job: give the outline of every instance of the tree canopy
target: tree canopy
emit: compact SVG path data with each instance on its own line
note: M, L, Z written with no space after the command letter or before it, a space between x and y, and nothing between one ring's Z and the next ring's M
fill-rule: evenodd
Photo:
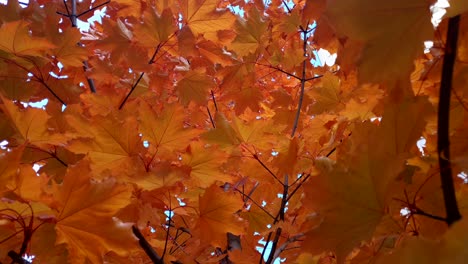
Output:
M265 1L215 0L31 0L27 3L9 0L0 9L0 263L74 263L322 263L466 263L468 239L468 207L468 1L452 0L440 25L431 24L433 0L271 0ZM91 23L89 30L80 30L77 25L103 10L102 22ZM336 62L323 60L326 53L336 54ZM39 109L29 106L46 98L46 104Z

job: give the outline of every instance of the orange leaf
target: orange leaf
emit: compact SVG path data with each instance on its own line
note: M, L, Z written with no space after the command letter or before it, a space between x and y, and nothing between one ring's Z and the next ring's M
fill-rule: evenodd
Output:
M29 32L28 23L21 20L2 24L0 28L0 35L2 36L0 39L0 49L9 53L14 54L18 56L44 56L43 51L50 49L55 48L55 46L47 40L42 38L35 37L31 37Z
M15 177L19 171L18 166L19 168L21 158L23 154L24 149L24 145L15 148L8 152L4 152L0 154L0 193L8 189L9 184Z
M243 204L241 198L229 193L225 193L218 185L213 185L206 189L204 194L199 199L199 216L197 226L202 240L216 246L224 247L226 243L226 233L230 232L236 235L242 234L244 231L243 225L233 213L242 208Z
M226 159L226 155L221 151L217 150L214 148L208 148L204 147L199 144L192 144L188 149L187 153L183 155L182 160L183 164L189 167L190 169L191 184L194 186L198 186L202 188L208 187L216 181L226 182L230 182L231 178L223 173L220 168Z
M95 116L92 120L87 120L81 116L67 115L66 119L70 125L74 128L81 137L72 141L67 145L67 149L76 153L87 154L92 162L92 167L99 173L107 169L121 173L132 169L136 166L134 162L138 152L143 149L143 144L138 134L138 125L136 119L132 117L121 120L111 114L105 117Z
M27 141L35 145L39 146L46 144L58 145L63 144L68 140L66 136L55 133L51 133L51 129L49 129L48 121L50 117L44 110L35 108L19 109L14 103L0 95L0 100L4 101L3 108L5 113L9 118L12 125L16 130L19 143L23 143Z
M150 147L154 147L160 155L180 150L188 146L191 140L198 135L198 131L189 127L185 128L184 125L185 118L184 113L184 109L178 104L174 104L166 105L161 113L157 114L148 103L142 101L139 114L140 131L144 140L149 140Z
M207 103L209 91L214 88L214 84L213 79L208 76L205 73L194 71L187 73L184 78L177 82L176 89L178 90L182 104L186 106L192 101L198 104L202 105L206 105Z
M82 36L78 28L70 28L66 30L65 29L64 33L55 35L54 42L58 47L54 49L52 53L58 61L59 61L65 66L69 65L72 66L79 67L83 66L83 61L87 59L88 52L82 47L76 44L80 41Z
M379 127L368 123L357 126L350 137L350 146L341 146L345 149L346 155L341 154L340 157L347 157L334 162L327 158L317 159L315 166L322 172L319 176L313 177L305 186L306 199L305 203L318 213L318 217L324 220L319 225L308 232L304 246L313 253L319 253L323 251L335 251L339 263L343 263L350 252L363 241L370 239L375 229L385 214L386 201L391 181L395 179L401 171L411 148L415 143L425 125L424 116L428 114L430 107L424 97L416 100L412 99L399 104L393 104L388 107L382 118L382 122Z
M66 243L70 254L69 259L70 263L82 263L89 261L92 263L103 263L103 255L110 251L112 251L120 255L124 255L128 254L129 250L136 246L136 241L132 235L130 229L130 225L121 223L117 220L112 218L119 210L129 204L131 192L130 188L122 184L118 184L114 179L106 179L102 181L92 181L89 177L90 172L89 161L84 160L76 165L69 168L63 182L63 186L54 185L55 189L54 196L58 205L57 222L56 226L57 236L56 244Z
M433 27L430 22L430 2L423 0L400 0L376 2L372 0L361 0L341 1L336 0L328 2L327 11L328 16L339 32L353 39L365 42L366 46L361 56L359 68L360 81L367 82L389 81L409 76L413 68L413 61L415 57L423 52L423 42L432 38ZM397 21L397 23L389 23L389 21Z
M216 32L221 30L230 29L236 18L232 13L225 9L220 11L217 7L219 1L215 0L180 0L180 5L182 7L182 17L195 35L203 34L206 39L211 40L216 40L217 38Z

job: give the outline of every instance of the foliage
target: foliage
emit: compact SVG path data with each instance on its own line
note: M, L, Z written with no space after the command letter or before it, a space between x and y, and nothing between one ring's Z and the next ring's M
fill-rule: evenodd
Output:
M0 6L0 164L0 262L23 263L22 255L35 255L34 263L271 263L279 258L288 263L465 263L468 238L468 221L459 217L466 214L468 204L466 178L468 167L468 85L468 22L466 1L452 1L446 18L435 30L431 24L430 0L380 0L314 1L142 0L80 1L36 0L26 4L13 0ZM77 19L85 20L104 7L106 16L84 33L77 28ZM330 66L319 60L318 49L337 53L337 63ZM26 103L37 102L48 98L48 104L42 109L27 107ZM434 45L424 54L423 41L432 40ZM425 139L425 146L418 150L420 139Z

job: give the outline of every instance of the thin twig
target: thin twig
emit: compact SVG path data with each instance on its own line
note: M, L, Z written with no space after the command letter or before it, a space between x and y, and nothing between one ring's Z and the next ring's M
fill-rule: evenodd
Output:
M208 106L206 107L210 120L211 123L213 128L216 128L216 126L210 110L208 107Z
M260 205L248 195L247 195L238 189L236 187L234 190L242 194L243 195L255 205L265 213L273 219L275 219L275 217L268 212L265 208Z
M218 108L215 97L213 90L210 90L212 98L213 104L214 102L215 110L218 111Z
M109 2L110 4L110 0L109 0L105 2L89 9L77 15L77 17L79 17L86 14L87 13L95 10L103 6L108 4Z
M256 154L253 154L253 158L257 160L259 163L265 170L269 172L269 174L273 176L275 180L277 180L280 184L284 186L284 183L279 180L277 176L262 162Z
M263 64L258 62L255 62L255 64L259 65L273 69L274 69L283 73L298 80L301 80L301 78L295 75L280 68L275 66Z
M288 196L286 200L287 203L294 195L297 191L303 184L304 183L307 181L310 176L310 174L307 174L304 178L302 182L298 185L296 187Z
M137 85L138 85L145 73L146 72L141 72L141 73L135 84L134 84L129 92L126 96L122 103L120 105L118 109L121 110L125 104L128 99L134 91ZM162 46L161 42L160 44L158 44L151 58L148 63L148 64L152 64L154 63L154 59L156 55L159 51Z
M142 72L139 77L135 83L132 87L130 91L127 95L123 101L120 105L118 109L121 110L130 96L133 92L139 83L145 73L143 72Z

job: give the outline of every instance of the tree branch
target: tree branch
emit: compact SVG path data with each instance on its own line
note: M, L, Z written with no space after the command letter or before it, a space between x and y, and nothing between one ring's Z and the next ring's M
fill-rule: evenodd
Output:
M155 264L164 264L164 263L161 257L156 253L152 247L144 237L142 233L140 231L136 226L132 226L132 230L134 235L139 239L139 243L147 255L152 261Z
M441 181L446 213L446 219L449 226L461 218L456 199L450 159L449 125L450 107L450 102L453 72L456 56L459 25L460 16L456 16L449 19L449 23L447 33L445 52L443 63L438 112L438 136L437 147Z
M305 236L303 233L300 233L296 235L291 237L284 243L279 247L278 248L274 253L273 259L274 259L278 258L281 253L286 250L288 245L297 241L298 241Z
M302 75L300 81L301 85L298 106L293 126L291 134L291 137L294 137L296 130L298 126L299 119L303 101L305 88L305 84L307 80L306 75L307 55L307 31L303 30L302 29L303 40L303 44L304 60L302 64Z

